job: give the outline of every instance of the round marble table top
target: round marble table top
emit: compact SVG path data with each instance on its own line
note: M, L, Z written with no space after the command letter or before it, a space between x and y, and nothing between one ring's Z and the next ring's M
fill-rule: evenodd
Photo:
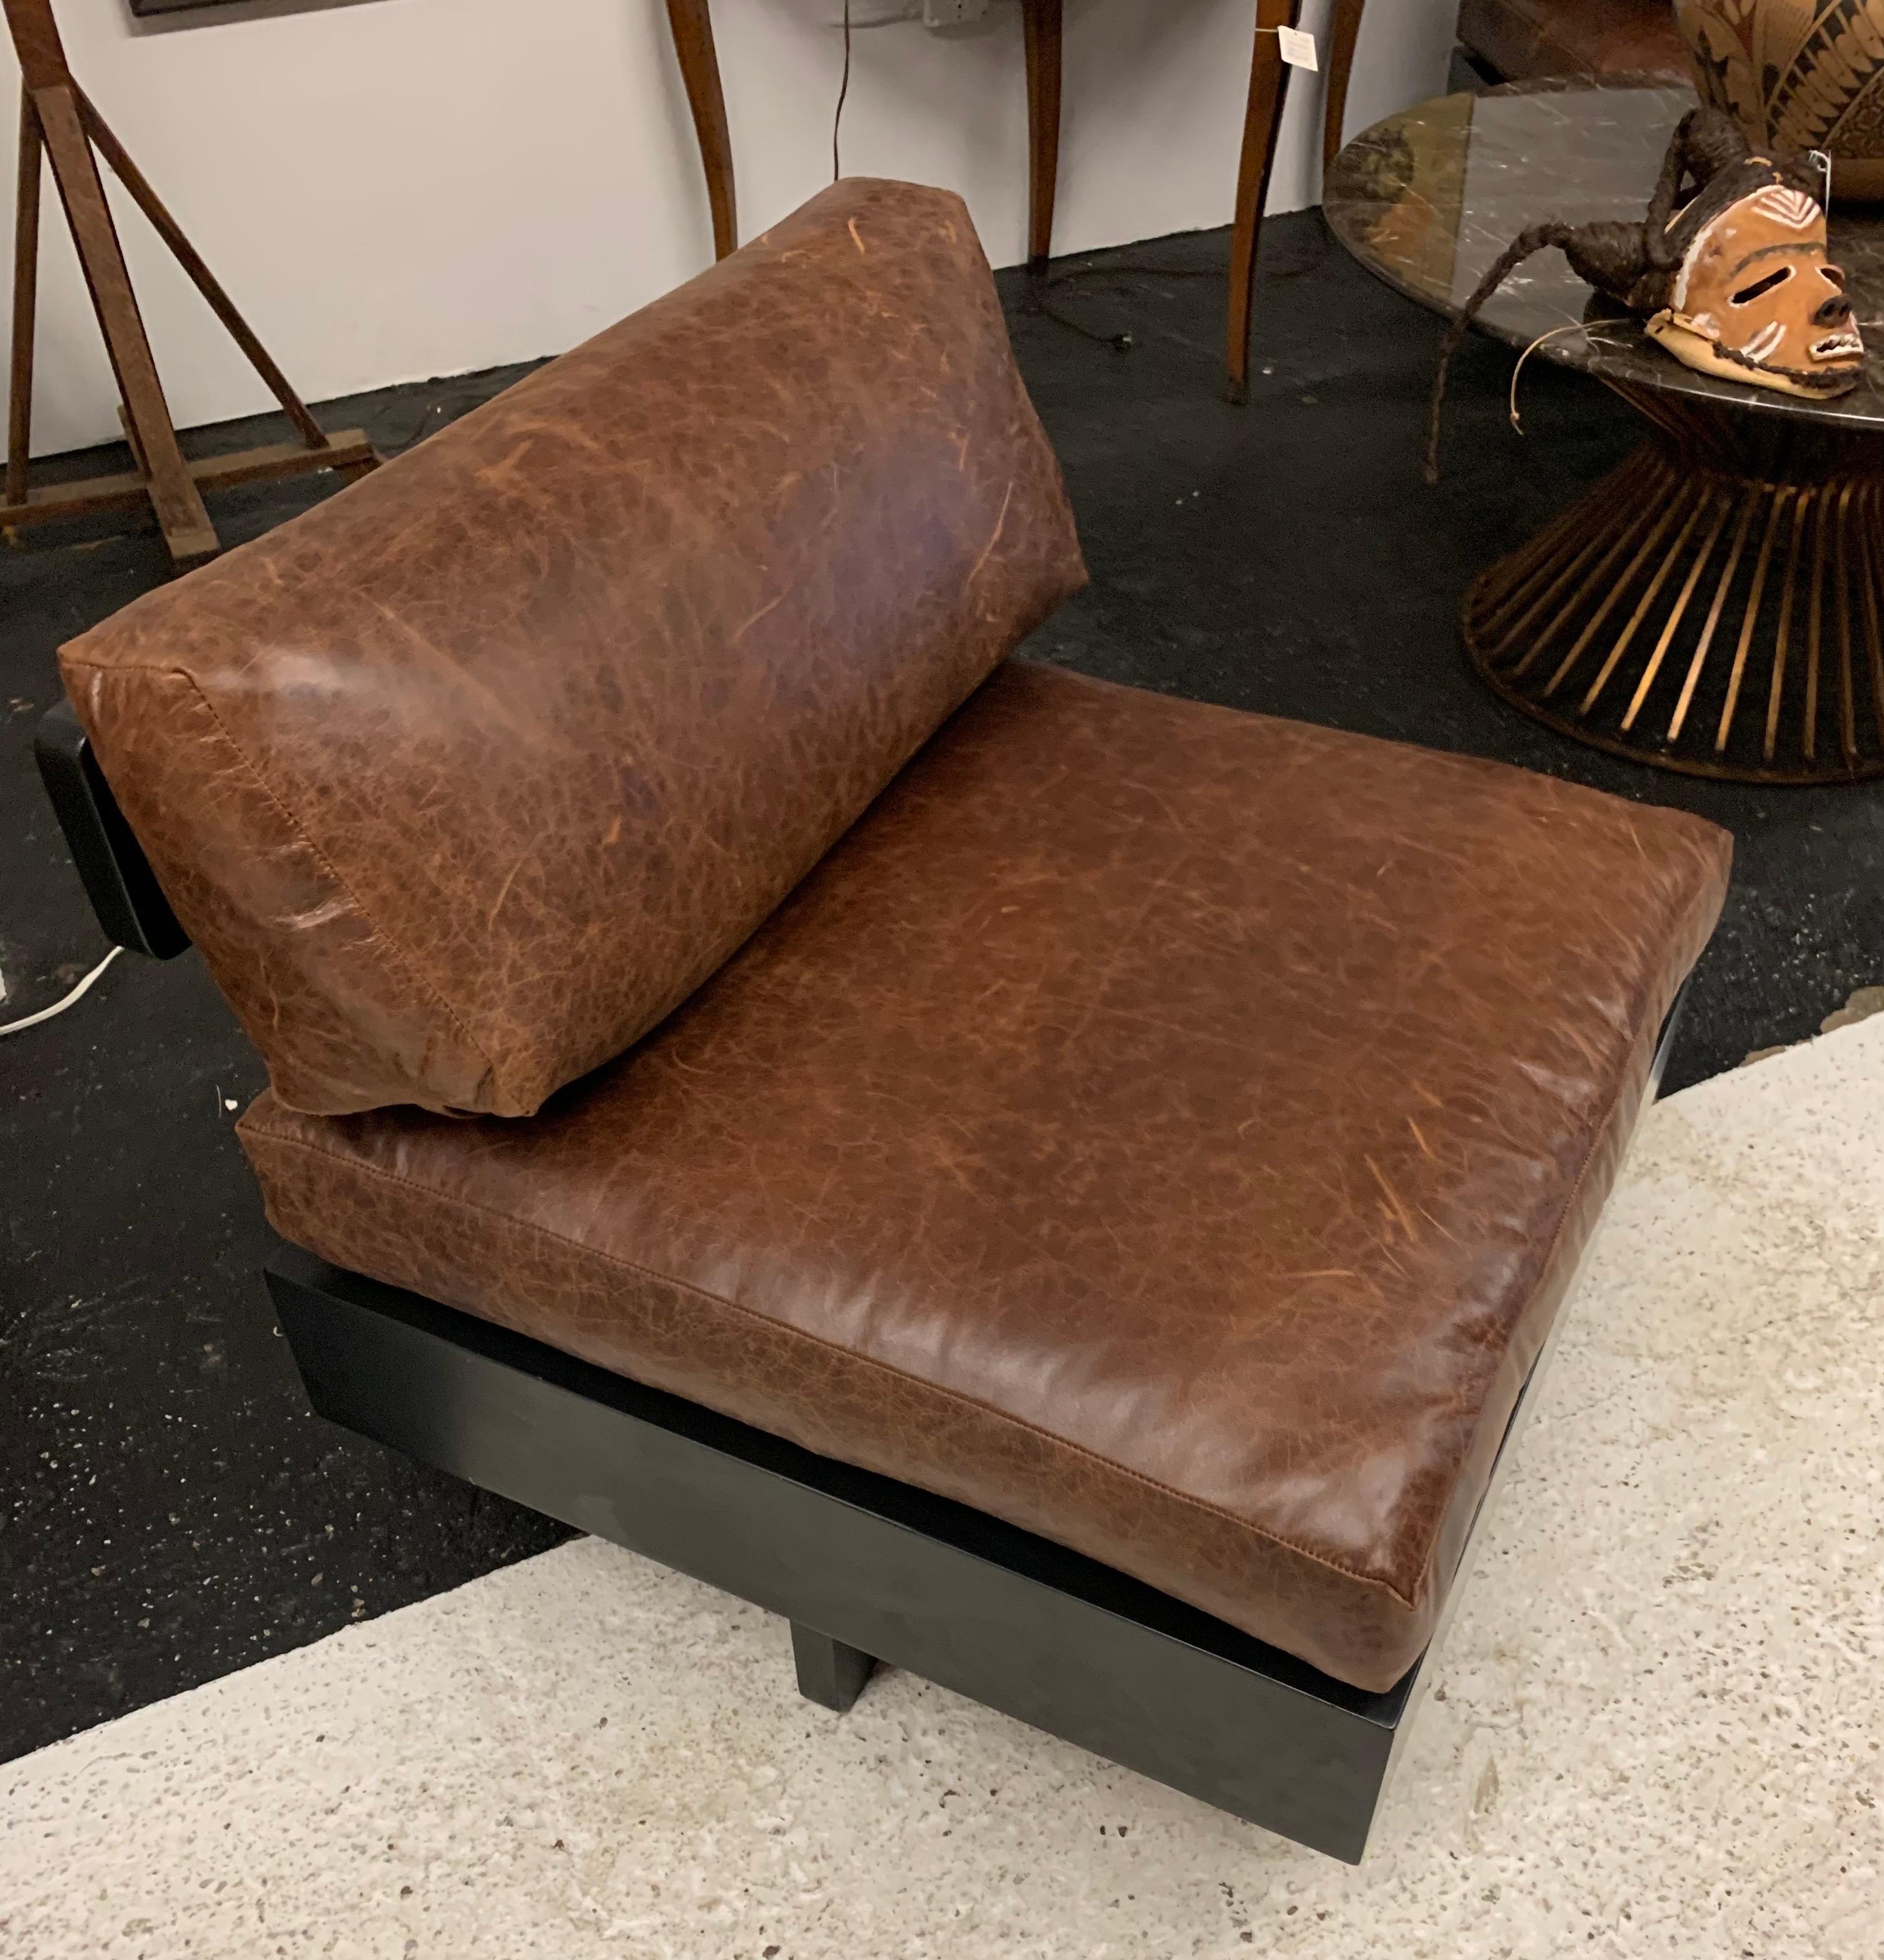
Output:
M1674 128L1695 99L1685 87L1528 84L1430 100L1377 123L1345 148L1329 176L1323 208L1338 239L1367 267L1413 299L1455 316L1499 254L1526 227L1543 221L1643 220ZM1844 267L1868 348L1865 375L1857 388L1830 402L1814 402L1701 374L1683 366L1642 333L1639 323L1583 284L1557 250L1543 251L1520 269L1478 316L1484 330L1522 348L1548 334L1538 355L1612 381L1847 427L1884 423L1884 205L1844 205L1831 212L1831 256Z

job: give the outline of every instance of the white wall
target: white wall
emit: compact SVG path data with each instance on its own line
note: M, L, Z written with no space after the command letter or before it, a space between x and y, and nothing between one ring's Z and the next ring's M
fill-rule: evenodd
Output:
M660 0L277 0L136 24L120 0L56 0L75 73L307 399L557 352L699 270L711 258L705 194ZM1075 250L1228 222L1248 68L1252 0L1069 0L1058 250ZM846 170L928 180L963 192L997 265L1024 256L1026 148L1019 14L1011 0L997 0L982 28L936 35L912 23L859 30L843 149ZM829 180L830 124L842 62L837 0L714 0L746 236L787 212ZM43 454L116 435L115 395L49 184L43 235L34 451ZM176 420L185 427L269 406L268 397L133 211L120 224ZM1443 88L1456 0L1372 0L1351 97L1350 129ZM1304 75L1294 89L1272 208L1299 208L1316 196L1319 85ZM0 79L0 158L14 154L12 84ZM1319 27L1329 0L1306 0L1306 23Z

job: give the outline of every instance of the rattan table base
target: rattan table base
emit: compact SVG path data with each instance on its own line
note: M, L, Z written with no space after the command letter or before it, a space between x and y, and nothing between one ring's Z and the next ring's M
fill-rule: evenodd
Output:
M1527 714L1580 741L1666 768L1736 780L1799 784L1840 783L1884 774L1884 441L1807 418L1762 414L1610 382L1654 425L1643 447L1529 543L1481 574L1466 596L1462 631L1474 667L1496 691Z

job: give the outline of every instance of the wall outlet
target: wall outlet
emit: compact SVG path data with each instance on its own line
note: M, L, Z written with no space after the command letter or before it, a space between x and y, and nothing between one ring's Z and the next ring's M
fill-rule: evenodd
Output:
M989 0L922 0L922 18L924 25L931 28L953 27L972 23L984 18L988 11Z

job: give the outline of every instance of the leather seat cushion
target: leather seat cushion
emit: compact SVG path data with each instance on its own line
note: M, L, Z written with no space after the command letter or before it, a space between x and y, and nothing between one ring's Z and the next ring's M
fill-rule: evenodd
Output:
M1508 1419L1619 1164L1664 1017L1721 904L1730 842L1702 822L1502 768L1008 664L971 699L739 954L651 1038L521 1125L396 1110L310 1118L264 1095L240 1126L278 1230L328 1259L492 1320L814 1449L963 1500L1100 1558L1364 1688L1389 1687L1422 1651Z
M1555 76L1600 80L1626 74L1667 75L1683 81L1691 79L1691 66L1669 0L1462 0L1458 31L1460 42L1509 81Z

